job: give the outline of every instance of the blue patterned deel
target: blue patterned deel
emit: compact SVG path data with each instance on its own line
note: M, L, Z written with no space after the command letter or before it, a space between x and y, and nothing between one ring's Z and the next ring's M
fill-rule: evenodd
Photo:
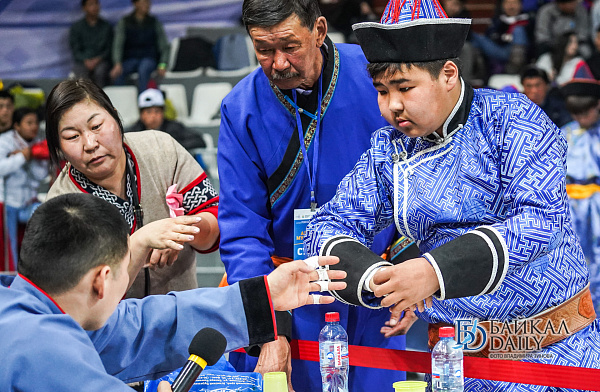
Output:
M424 321L453 323L456 319L505 320L528 317L562 303L587 286L589 275L584 256L571 222L565 182L567 144L561 132L548 118L542 110L523 95L482 89L475 90L468 117L462 126L449 131L449 136L435 143L419 138L409 138L392 127L382 128L373 135L371 147L339 185L336 196L319 210L308 226L305 247L309 256L317 254L325 240L335 235L348 235L368 246L377 232L393 224L401 234L414 239L423 254L481 226L490 226L498 232L507 246L509 262L508 270L499 288L491 294L444 300L434 300L432 307L419 314ZM557 354L547 361L567 365L597 367L600 363L600 343L597 320L581 331L544 349ZM506 383L485 389L477 389L478 379L467 382L471 390L505 390ZM394 161L399 162L394 180Z

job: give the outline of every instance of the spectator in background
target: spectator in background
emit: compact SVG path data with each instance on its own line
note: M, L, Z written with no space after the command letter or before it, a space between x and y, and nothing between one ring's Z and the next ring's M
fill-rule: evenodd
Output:
M38 189L41 182L49 174L48 167L48 149L43 140L38 139L39 121L36 109L26 108L20 108L14 111L13 120L13 129L0 135L0 175L2 179L0 183L0 199L5 203L6 217L6 225L9 237L13 260L18 260L18 240L17 231L18 223L26 223L40 203L37 197Z
M140 94L138 100L138 105L140 112L140 119L126 130L126 132L137 132L147 130L159 130L167 133L189 151L193 149L206 147L201 134L192 131L185 127L185 125L177 121L165 119L165 97L163 91L156 89L147 89Z
M472 35L473 35L470 31L467 40L461 50L460 57L462 65L462 75L465 80L474 85L482 85L484 79L487 79L488 75L487 76L488 71L481 53L479 49L475 48L471 41ZM441 4L449 19L450 18L462 18L469 19L472 17L467 9L466 9L464 0L441 0Z
M519 73L527 61L529 46L529 33L530 25L529 14L522 12L522 5L521 0L502 0L501 5L501 11L493 17L492 22L485 35L474 33L471 34L471 42L473 46L480 50L492 65L497 65L499 73L507 73L512 74Z
M525 69L521 75L521 83L523 87L523 92L529 99L542 108L542 109L555 124L559 127L563 126L572 120L572 119L566 108L562 95L556 87L552 87L546 72L533 64Z
M120 20L115 30L112 54L114 65L110 75L118 86L126 83L126 78L133 73L138 73L138 92L144 91L147 87L153 72L156 71L158 79L164 77L166 71L169 53L169 44L162 23L154 16L150 15L151 0L132 0L134 11Z
M590 26L588 13L584 6L580 4L578 0L555 0L554 2L546 4L539 9L535 24L535 36L536 58L544 53L552 51L553 43L560 37L567 32L575 32L580 46L580 50L583 56L587 58L591 53L591 47L589 46Z
M592 41L594 41L597 34L598 30L600 27L600 0L594 0L592 7L591 6L589 17L590 15L590 23L591 27L590 36Z
M543 54L536 63L538 67L546 71L551 82L559 86L581 75L587 75L591 73L584 59L580 54L580 46L575 32L567 32L556 38L551 51Z
M590 272L590 287L595 308L600 312L600 244L598 240L600 236L600 194L598 190L600 183L600 84L589 75L589 79L576 79L564 85L561 90L566 100L566 106L574 120L561 128L568 142L566 187L574 227L578 235Z
M323 15L327 20L330 26L337 31L343 33L347 42L355 42L352 29L352 24L363 21L379 21L371 6L371 1L359 0L319 0L319 6Z
M12 127L14 107L14 98L12 94L7 90L0 90L0 133L3 133L8 130Z
M98 86L103 87L109 84L109 75L111 67L111 56L113 33L113 28L108 22L99 16L100 10L100 5L99 0L81 0L81 6L85 16L82 19L76 22L71 26L69 34L69 41L74 60L73 72L76 78L84 77L93 80Z
M586 61L591 71L593 76L596 80L600 80L600 24L593 37L594 50L592 56Z
M550 2L552 0L523 0L522 3L523 12L526 12L532 14L530 15L535 15L540 7L545 4Z

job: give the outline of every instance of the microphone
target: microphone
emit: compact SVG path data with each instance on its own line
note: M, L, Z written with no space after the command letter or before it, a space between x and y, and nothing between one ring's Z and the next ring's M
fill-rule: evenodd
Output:
M190 344L188 349L190 356L187 362L175 379L172 385L172 392L188 392L202 371L207 365L211 366L215 364L224 353L227 345L226 338L218 331L212 328L207 327L197 332Z

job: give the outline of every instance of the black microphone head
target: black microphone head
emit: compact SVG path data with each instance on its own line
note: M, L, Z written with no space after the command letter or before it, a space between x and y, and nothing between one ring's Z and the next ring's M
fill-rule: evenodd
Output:
M226 349L227 343L226 339L223 334L213 328L207 327L196 333L189 346L188 350L190 355L195 355L205 360L209 366L214 365L224 353Z

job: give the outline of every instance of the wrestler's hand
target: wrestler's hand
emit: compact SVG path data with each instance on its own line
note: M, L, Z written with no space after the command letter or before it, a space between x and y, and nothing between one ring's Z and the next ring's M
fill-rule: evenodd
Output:
M169 249L152 249L148 263L144 266L156 271L156 268L163 268L167 266L171 266L177 259L179 254L179 250Z
M157 388L157 392L172 392L172 389L170 384L166 381L161 381L158 386Z
M417 304L422 310L423 300L433 295L439 288L439 283L435 271L429 262L423 257L407 260L399 264L382 268L373 276L372 283L373 292L378 297L384 297L381 302L381 306L388 307L396 305L400 311Z
M392 313L390 320L385 322L385 326L381 328L380 332L387 338L394 336L401 335L405 335L413 324L418 318L412 309L405 309L403 315L401 310L399 314L395 313L397 306L394 306L389 309Z
M279 336L277 340L267 343L262 346L257 365L253 371L260 373L264 376L265 373L272 372L286 372L288 383L288 391L293 392L293 388L291 382L291 373L292 369L291 360L291 350L288 340L283 336Z
M267 279L270 291L274 309L280 311L284 311L294 309L301 306L311 304L328 304L334 301L333 297L308 294L311 292L321 291L321 286L317 283L319 276L315 269L318 261L318 266L330 265L338 263L339 259L333 256L324 256L318 257L314 256L306 260L298 260L286 263L281 265L268 275ZM346 272L337 270L327 270L327 275L330 280L337 280L346 278ZM328 281L326 289L333 290L342 290L347 287L345 282L340 282Z

